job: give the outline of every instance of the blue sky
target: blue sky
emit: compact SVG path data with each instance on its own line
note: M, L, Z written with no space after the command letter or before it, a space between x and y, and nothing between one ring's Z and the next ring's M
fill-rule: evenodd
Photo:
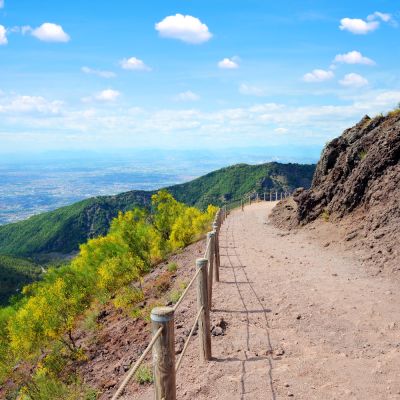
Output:
M124 148L206 148L270 146L281 149L287 146L320 147L367 113L372 115L392 109L400 100L400 82L398 64L400 10L393 1L322 1L217 0L77 1L0 0L0 153L48 150L102 150Z

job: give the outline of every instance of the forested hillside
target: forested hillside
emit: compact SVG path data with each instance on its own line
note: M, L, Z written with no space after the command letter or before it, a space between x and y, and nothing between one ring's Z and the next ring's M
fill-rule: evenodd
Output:
M107 196L91 198L53 211L34 216L24 221L0 227L0 254L5 254L24 257L29 256L37 257L44 254L55 253L67 254L78 250L79 244L86 242L90 238L106 234L113 218L117 216L118 211L126 211L135 207L149 207L151 197L154 192L142 191L131 191L114 196ZM194 205L203 209L209 204L220 206L226 202L254 192L272 189L282 191L291 191L300 186L308 188L311 184L315 166L311 165L268 163L258 165L240 164L218 170L186 183L166 188L177 200L189 205Z
M18 294L22 288L24 286L38 279L41 274L41 267L27 260L17 258L8 256L0 255L0 305L5 304L11 296Z

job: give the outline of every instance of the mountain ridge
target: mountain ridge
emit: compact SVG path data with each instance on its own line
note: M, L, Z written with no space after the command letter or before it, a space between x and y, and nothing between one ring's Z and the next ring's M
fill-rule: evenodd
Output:
M79 244L84 243L90 238L106 234L111 220L118 215L118 211L126 211L135 207L149 207L151 197L156 191L133 190L112 196L99 196L91 198L48 212L33 216L23 221L0 226L0 254L22 257L40 257L53 253L68 254L79 249ZM238 164L214 171L188 182L167 187L166 188L177 200L189 205L203 209L209 204L220 206L227 202L254 192L269 189L285 191L291 191L300 186L306 187L310 186L315 167L313 164L284 164L274 162L256 165Z

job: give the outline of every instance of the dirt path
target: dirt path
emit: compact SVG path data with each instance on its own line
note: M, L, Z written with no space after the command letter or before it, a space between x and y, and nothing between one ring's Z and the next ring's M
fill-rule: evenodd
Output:
M233 212L224 224L221 233L221 282L215 286L212 316L214 323L222 317L228 324L225 335L212 338L214 360L206 365L199 365L197 339L192 343L178 374L178 399L280 399L284 398L309 399L400 399L400 308L398 304L400 297L399 284L384 277L370 277L356 259L345 256L334 246L324 247L322 242L311 238L308 232L289 233L278 230L267 221L273 203L259 203Z

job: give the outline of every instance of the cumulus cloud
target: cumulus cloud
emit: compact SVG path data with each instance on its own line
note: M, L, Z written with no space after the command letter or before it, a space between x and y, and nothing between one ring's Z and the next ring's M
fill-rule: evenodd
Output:
M62 26L57 24L47 22L34 29L27 27L22 27L26 29L24 33L30 31L31 35L42 41L49 42L67 42L70 40L70 36L63 30Z
M202 23L198 18L188 15L177 14L175 15L167 16L161 21L155 24L155 28L159 33L161 37L177 39L190 44L201 44L211 39L212 35L206 24Z
M121 67L126 70L149 71L152 69L146 65L143 61L135 57L131 57L127 59L125 58L120 61L120 63Z
M84 65L81 69L82 72L86 74L95 75L104 78L112 78L116 76L115 72L102 70L93 69L89 67L85 66Z
M244 83L239 86L239 92L244 95L257 96L261 97L266 95L265 89L262 88L257 86L253 86Z
M325 81L330 80L335 77L333 71L328 70L316 69L315 69L311 72L307 73L303 76L303 80L308 83L321 82Z
M113 102L117 100L121 93L119 91L111 89L107 89L97 93L94 97L94 99L99 101L106 102Z
M362 76L358 74L354 73L349 73L341 80L339 82L342 86L349 87L356 87L354 88L362 87L368 85L368 80Z
M342 30L346 30L354 34L367 34L367 33L375 31L379 26L380 25L378 21L365 21L361 19L343 18L339 27L341 31Z
M333 61L337 63L354 64L375 65L375 61L369 58L364 56L358 51L350 51L350 52L343 54L338 54Z
M175 100L177 101L186 102L190 102L197 101L201 98L197 94L189 90L188 91L182 92L175 96Z
M225 58L222 60L218 62L218 67L222 69L235 69L239 68L239 65L237 61L237 57L233 57L231 58Z
M6 28L2 25L0 25L0 45L6 45L8 42L7 37L7 33Z
M341 23L339 27L342 30L346 30L352 33L361 35L369 33L374 31L378 29L380 25L380 22L390 23L393 26L397 26L397 22L393 18L391 14L376 11L372 14L368 16L366 20L361 19L357 18L345 18L341 19Z

